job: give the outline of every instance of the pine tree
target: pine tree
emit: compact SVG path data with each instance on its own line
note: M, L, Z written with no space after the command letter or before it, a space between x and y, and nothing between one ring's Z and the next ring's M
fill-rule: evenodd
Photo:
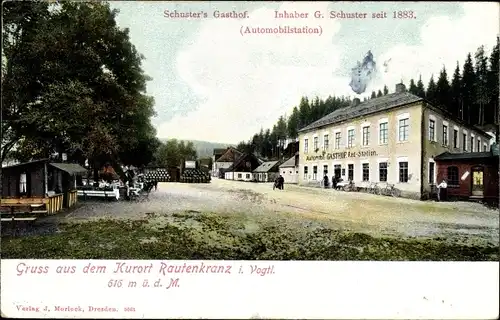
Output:
M471 54L469 53L464 64L462 71L462 76L461 87L463 107L464 119L468 124L472 124L472 116L471 111L473 107L475 94L475 79L474 66L473 66Z
M376 98L376 92L374 91L372 91L371 95L371 99Z
M437 83L436 88L436 101L437 105L443 108L443 109L451 112L450 91L450 86L447 75L446 69L443 65L443 68L440 73Z
M377 97L382 97L383 95L382 91L380 90L378 90L377 95Z
M461 80L460 69L458 60L453 76L450 89L451 101L451 107L450 112L456 117L463 120L462 98L461 85Z
M415 95L417 95L418 91L418 89L413 79L411 79L410 82L409 88L409 92Z
M384 84L383 91L383 95L387 95L389 92L388 87L385 85Z
M427 87L426 96L427 102L428 100L431 104L436 105L438 101L437 100L437 86L434 80L433 76L432 74L429 83Z
M491 123L498 125L499 123L499 89L500 85L499 80L499 61L500 57L499 50L499 43L497 42L492 51L489 59L488 80L488 92L490 96L490 102L485 113L487 119L491 119ZM497 127L497 131L500 136L500 131ZM497 136L497 143L499 140Z
M485 54L484 50L484 46L480 46L476 52L475 57L475 72L476 76L475 89L475 102L478 107L477 119L475 124L484 125L484 115L485 105L487 105L489 101L489 96L487 91L488 79L488 59Z
M421 78L421 76L419 76L419 79L417 83L417 88L416 95L422 98L424 98L426 97L425 92L425 88Z

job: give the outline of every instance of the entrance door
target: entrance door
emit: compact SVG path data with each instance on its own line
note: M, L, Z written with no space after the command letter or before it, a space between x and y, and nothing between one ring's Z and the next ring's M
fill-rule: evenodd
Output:
M481 198L484 194L484 172L483 168L479 167L475 167L477 168L472 168L472 196L481 196Z

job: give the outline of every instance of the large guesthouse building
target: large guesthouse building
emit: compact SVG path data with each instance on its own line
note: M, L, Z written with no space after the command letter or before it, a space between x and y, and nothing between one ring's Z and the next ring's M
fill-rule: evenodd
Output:
M299 131L300 150L299 155L299 185L317 184L326 174L331 180L332 176L353 181L358 187L365 187L372 182L392 184L401 191L403 196L415 198L427 198L436 182L437 170L434 158L442 153L485 152L490 150L490 137L486 132L457 120L441 109L431 105L423 99L408 92L403 84L397 84L395 93L361 102L356 98L350 107L339 109L305 127Z

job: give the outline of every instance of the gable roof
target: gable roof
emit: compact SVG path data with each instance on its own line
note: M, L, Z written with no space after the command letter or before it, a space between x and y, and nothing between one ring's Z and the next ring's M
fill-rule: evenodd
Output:
M495 155L490 151L488 152L475 152L459 153L455 153L445 152L433 158L437 161L456 160L461 160L482 159L486 159L495 157Z
M227 151L227 148L214 148L213 151L213 155L217 157L218 156L220 157L222 155Z
M239 156L243 155L243 153L236 149L232 147L229 147L224 154L217 159L216 160L215 162L232 162L236 160Z
M249 160L253 160L259 165L261 164L260 160L253 154L241 154L237 160L228 168L224 170L227 171L233 171L233 169L236 169L240 167L245 161Z
M407 92L403 92L401 93L394 93L364 101L356 105L338 109L301 129L298 132L302 132L314 129L328 125L338 123L358 117L365 116L375 113L425 100L417 96Z
M254 172L268 172L274 168L276 168L279 163L279 161L268 161L270 162L265 162L255 169Z
M279 166L280 167L295 167L296 165L296 157L298 156L298 152L297 154L290 158Z

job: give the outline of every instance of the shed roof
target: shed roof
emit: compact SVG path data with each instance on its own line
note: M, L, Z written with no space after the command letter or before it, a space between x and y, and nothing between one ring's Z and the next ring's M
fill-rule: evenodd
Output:
M6 166L1 168L3 170L5 170L17 167L27 166L38 163L45 162L47 162L51 159L45 158L47 159L42 159L34 160L27 162L15 164L10 166Z
M495 157L491 151L487 152L478 152L458 153L454 153L446 152L439 155L433 158L437 161L456 160L465 160L480 159L484 159L491 158Z
M263 172L268 172L274 168L275 168L279 161L268 161L270 162L265 162L263 163L253 171L256 172L260 172L265 173Z
M299 132L315 129L324 126L337 123L357 117L369 115L378 112L424 100L422 98L407 92L403 92L401 93L396 93L388 94L384 96L367 100L360 103L361 104L338 109L301 129Z
M80 174L88 172L86 171L88 170L78 164L68 163L50 163L50 165L58 169L68 173L71 174Z

